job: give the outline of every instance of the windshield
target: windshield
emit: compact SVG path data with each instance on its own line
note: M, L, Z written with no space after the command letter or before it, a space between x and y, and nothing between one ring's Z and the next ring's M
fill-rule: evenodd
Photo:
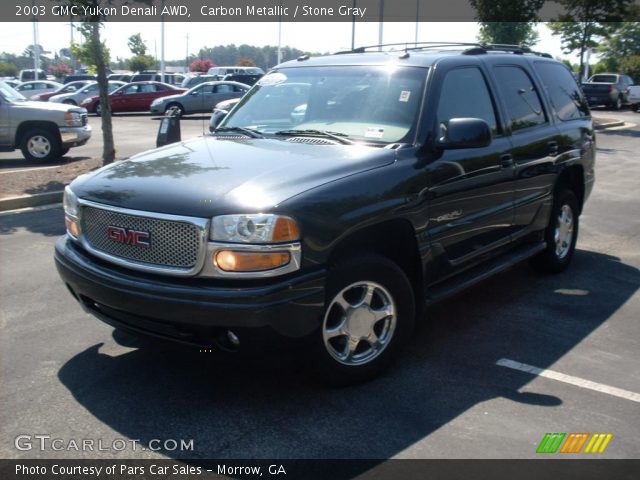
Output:
M0 82L0 94L5 100L10 101L23 101L27 99L24 96L3 82Z
M371 66L333 66L329 67L308 67L283 69L264 76L243 98L238 106L221 124L221 128L249 128L263 134L270 134L290 130L308 130L327 131L343 135L353 140L371 143L385 143L406 141L413 131L422 97L423 87L427 72L426 68Z

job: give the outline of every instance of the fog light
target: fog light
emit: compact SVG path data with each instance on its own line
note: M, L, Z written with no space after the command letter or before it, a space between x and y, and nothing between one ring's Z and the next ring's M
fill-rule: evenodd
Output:
M73 238L77 239L80 235L80 229L77 220L72 218L68 216L65 216L65 223L67 231Z
M215 265L220 269L227 272L251 272L269 270L284 266L289 263L291 258L289 252L244 252L229 250L221 250L216 253L213 260Z

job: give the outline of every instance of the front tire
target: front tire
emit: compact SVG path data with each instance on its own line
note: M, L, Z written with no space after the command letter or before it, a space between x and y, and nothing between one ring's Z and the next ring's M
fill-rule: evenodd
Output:
M560 188L554 196L554 202L550 220L545 233L546 248L531 260L532 266L543 273L558 273L564 271L569 265L574 254L579 228L579 221L578 204L575 194L567 188Z
M94 110L96 114L96 115L100 117L102 114L102 108L100 102L97 102L95 106Z
M36 161L47 162L59 158L62 148L59 138L52 132L48 130L40 128L35 128L26 132L22 138L21 145L21 150L25 158L30 161Z
M178 117L182 117L185 113L184 107L181 104L177 103L171 103L166 106L165 110L165 114L166 114L173 108L177 108L178 110Z
M316 339L315 359L318 371L324 380L333 385L348 385L362 382L377 376L388 367L410 337L415 322L415 300L412 285L403 270L395 263L383 256L368 253L340 263L329 271L326 304L321 328Z

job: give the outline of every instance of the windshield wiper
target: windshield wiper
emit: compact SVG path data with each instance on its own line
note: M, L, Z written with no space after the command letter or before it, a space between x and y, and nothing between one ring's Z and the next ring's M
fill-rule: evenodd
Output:
M253 129L242 127L220 127L215 129L213 133L234 132L239 132L244 134L252 138L265 138L259 131Z
M282 130L274 133L275 135L290 136L300 136L323 137L330 138L340 143L345 144L353 144L354 142L348 139L346 134L338 132L326 131L322 130L306 129L292 129L288 130Z

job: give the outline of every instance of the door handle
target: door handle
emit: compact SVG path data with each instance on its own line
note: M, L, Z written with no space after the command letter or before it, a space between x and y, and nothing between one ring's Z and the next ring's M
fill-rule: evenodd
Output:
M553 155L557 155L558 153L558 142L554 141L551 141L547 144L549 148L549 154Z
M513 166L514 164L513 156L510 154L505 154L500 156L500 164L502 168L509 168Z

